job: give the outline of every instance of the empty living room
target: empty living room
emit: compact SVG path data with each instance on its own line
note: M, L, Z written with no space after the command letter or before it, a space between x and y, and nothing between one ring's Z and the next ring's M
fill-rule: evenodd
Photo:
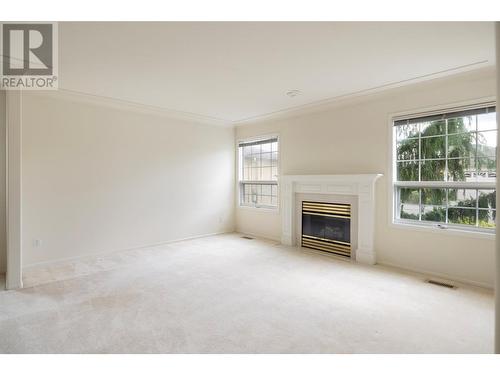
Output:
M156 358L178 359L180 368L199 358L200 362L242 360L229 371L261 372L262 368L249 369L260 360L268 372L312 371L319 362L337 360L360 371L370 371L399 354L422 354L408 357L405 367L428 365L448 372L450 363L468 372L484 364L500 370L496 354L500 352L500 254L496 239L497 155L498 132L496 55L500 54L500 27L494 14L472 13L470 18L409 19L403 15L358 20L317 10L318 18L296 15L277 18L204 15L188 7L176 20L157 7L136 15L133 7L118 19L111 5L93 18L91 9L58 14L36 5L25 14L21 3L1 14L0 31L0 203L0 368L42 370L41 359L52 359L47 369L61 358L78 360L114 358L134 374ZM17 356L12 354L73 354L78 356ZM451 354L493 354L489 356L455 356ZM209 363L192 371L209 370Z

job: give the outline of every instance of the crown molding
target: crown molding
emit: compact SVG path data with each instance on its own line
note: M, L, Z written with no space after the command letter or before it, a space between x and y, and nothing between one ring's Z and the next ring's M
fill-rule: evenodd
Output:
M143 114L160 116L178 120L195 122L214 126L225 127L233 127L232 121L193 113L169 109L133 102L123 100L115 98L100 96L72 90L62 89L47 91L23 91L23 96L28 95L41 95L61 100L83 103Z
M326 110L353 102L357 100L364 100L368 97L376 94L385 93L398 88L404 88L411 85L462 74L481 71L494 70L494 63L488 60L484 60L448 69L437 72L383 85L325 99L268 113L258 115L234 121L188 112L181 111L108 97L90 94L78 91L63 89L48 91L23 91L23 95L43 95L63 100L68 100L135 112L200 123L215 126L231 128L266 121L283 119Z
M265 114L250 117L232 122L235 127L247 125L253 123L275 120L299 116L310 113L319 112L338 106L344 105L357 100L367 100L365 98L373 95L387 92L394 89L407 87L411 85L430 81L441 78L473 72L491 70L495 68L494 62L487 60L483 60L477 62L440 71L396 82L393 82L375 87L329 98Z

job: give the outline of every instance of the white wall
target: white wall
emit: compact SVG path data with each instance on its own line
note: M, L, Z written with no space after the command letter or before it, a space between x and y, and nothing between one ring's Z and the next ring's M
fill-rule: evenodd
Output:
M234 223L234 130L165 117L161 115L96 104L65 97L65 93L53 94L28 93L23 96L23 136L22 140L23 176L23 265L74 257L94 253L124 249L212 233L232 231ZM41 246L34 247L34 239L41 239Z
M494 242L491 238L465 237L436 231L432 233L399 228L389 225L389 202L388 198L390 157L389 150L389 127L390 114L410 110L417 111L422 108L466 101L479 98L495 96L495 71L490 69L430 81L338 103L328 109L306 114L278 118L239 126L236 131L236 139L242 139L263 134L276 133L280 134L281 174L337 174L360 173L384 173L385 177L377 182L376 191L377 200L375 245L378 263L390 264L414 270L437 274L454 279L491 286L494 279ZM237 208L236 217L237 230L279 240L281 231L281 217L279 213L260 212L252 209Z
M4 273L6 270L6 98L5 91L0 90L0 273Z

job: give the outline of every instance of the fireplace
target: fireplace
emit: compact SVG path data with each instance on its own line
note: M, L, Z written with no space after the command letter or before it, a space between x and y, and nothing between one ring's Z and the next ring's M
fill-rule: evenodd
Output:
M335 202L351 204L351 224L350 245L351 259L364 264L376 264L376 254L374 246L375 210L375 182L383 174L358 174L356 175L285 175L280 178L281 192L281 208L282 229L281 240L282 244L289 246L302 245L302 201L317 202Z
M302 201L302 227L301 246L330 253L344 257L351 258L351 205L342 203L331 203L307 201Z

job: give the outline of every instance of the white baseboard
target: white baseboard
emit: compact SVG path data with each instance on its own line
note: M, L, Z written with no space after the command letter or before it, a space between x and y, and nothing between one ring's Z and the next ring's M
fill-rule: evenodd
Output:
M193 236L177 239L165 241L133 247L127 248L102 251L91 252L87 254L69 257L62 258L40 262L33 263L29 264L23 266L23 269L27 269L40 266L46 266L80 259L95 256L107 255L119 252L137 250L152 247L156 247L178 242L213 236L223 234L234 233L234 230L229 230L227 231L217 232Z
M443 273L429 271L417 268L409 267L395 263L389 262L381 262L377 261L377 265L389 267L420 274L426 276L435 277L443 279L457 282L462 284L467 285L489 289L493 289L493 285L473 280L466 279Z

